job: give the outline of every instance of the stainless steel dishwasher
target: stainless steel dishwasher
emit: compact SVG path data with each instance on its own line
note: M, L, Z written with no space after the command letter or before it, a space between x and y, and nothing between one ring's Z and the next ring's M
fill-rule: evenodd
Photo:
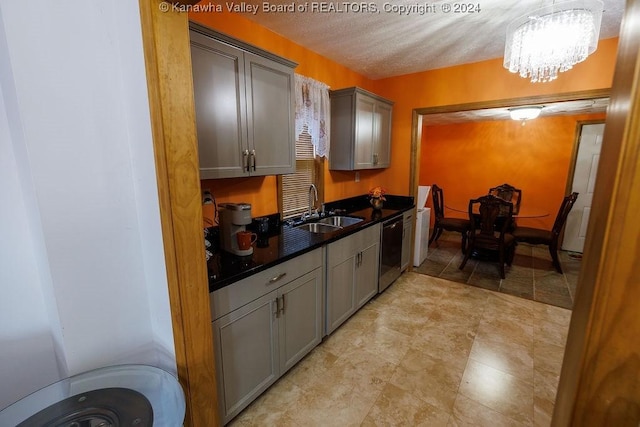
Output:
M385 221L381 230L381 241L380 262L378 292L382 292L400 276L401 272L402 241L403 239L403 216L401 214Z

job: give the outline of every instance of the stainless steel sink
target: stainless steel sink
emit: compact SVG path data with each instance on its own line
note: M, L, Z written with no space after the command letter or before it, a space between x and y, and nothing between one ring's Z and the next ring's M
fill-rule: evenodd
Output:
M296 228L308 231L314 233L327 233L331 232L336 231L342 228L341 226L334 225L323 223L317 222L315 223L307 223L296 227Z
M321 219L316 222L303 224L296 227L296 228L308 231L314 233L327 233L335 231L363 221L363 219L361 218L346 216L334 216Z
M342 227L346 227L363 221L363 219L361 218L345 216L334 216L325 218L319 220L318 223L324 224L328 224L333 226Z

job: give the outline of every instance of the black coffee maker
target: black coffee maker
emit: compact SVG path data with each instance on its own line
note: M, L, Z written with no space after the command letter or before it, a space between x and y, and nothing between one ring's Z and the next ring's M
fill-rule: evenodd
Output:
M256 243L256 247L269 247L269 217L259 217L255 219L255 230L258 236Z

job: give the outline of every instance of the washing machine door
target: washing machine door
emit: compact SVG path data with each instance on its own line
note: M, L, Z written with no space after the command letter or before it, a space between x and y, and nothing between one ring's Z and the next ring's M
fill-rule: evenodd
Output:
M183 390L175 377L162 369L145 365L120 365L98 369L74 376L50 385L28 396L0 411L0 426L16 426L20 427L33 426L69 427L76 426L88 427L149 426L182 426L185 413L185 403Z

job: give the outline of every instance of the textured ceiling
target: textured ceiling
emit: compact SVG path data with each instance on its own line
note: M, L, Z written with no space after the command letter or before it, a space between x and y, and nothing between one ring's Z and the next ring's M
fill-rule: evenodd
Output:
M507 26L511 21L538 8L552 4L556 0L487 0L463 3L452 0L428 2L413 0L376 0L369 2L288 0L249 1L242 4L256 6L256 13L243 13L246 17L297 43L372 79L377 79L503 57ZM453 112L423 116L426 124L433 125L479 120L503 120L509 118L508 108L492 108L469 111ZM565 114L594 113L606 111L608 99L602 99L562 102L544 105L542 116ZM618 36L625 4L625 0L604 0L604 11L600 34L601 39ZM461 11L464 5L471 6L466 14ZM268 4L273 10L264 9ZM306 6L306 12L299 11ZM399 11L404 6L404 14Z
M551 4L553 0L486 0L464 3L449 0L445 1L423 2L416 0L377 0L369 2L284 0L258 1L250 0L242 3L258 6L256 13L243 13L246 17L297 43L372 79L377 79L503 57L507 25L513 20L540 7ZM624 10L624 0L604 0L604 10L600 38L618 37L621 18ZM455 8L461 10L463 5L472 5L471 11L464 13L454 13ZM405 13L399 13L399 7L407 8ZM268 12L264 4L271 6L273 11ZM306 7L306 12L298 11Z

